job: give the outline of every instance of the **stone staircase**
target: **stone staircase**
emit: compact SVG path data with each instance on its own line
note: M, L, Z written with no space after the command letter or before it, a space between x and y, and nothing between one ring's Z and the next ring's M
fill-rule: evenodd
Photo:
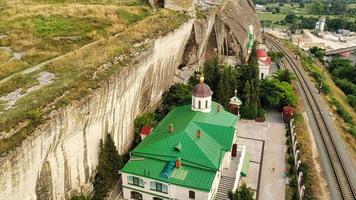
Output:
M228 200L228 192L233 189L234 184L235 180L236 179L231 177L225 176L221 176L221 178L218 189L216 197L216 200Z

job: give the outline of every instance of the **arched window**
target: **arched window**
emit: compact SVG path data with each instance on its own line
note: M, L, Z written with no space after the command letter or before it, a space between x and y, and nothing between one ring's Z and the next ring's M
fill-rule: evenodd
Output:
M195 192L193 191L189 191L189 198L190 200L194 200L195 198Z
M261 73L261 79L264 79L264 73Z
M193 100L192 105L194 109L195 107L195 99L193 97Z
M208 100L206 100L205 105L206 108L208 108Z
M133 176L128 176L128 184L129 184L141 187L143 188L144 186L143 179Z
M131 191L130 196L131 194L131 199L139 200L143 200L143 197L141 193L135 191Z
M157 182L151 181L150 184L150 188L151 190L160 192L164 193L168 193L168 186L164 184Z
M198 104L198 108L201 109L201 101L199 99Z

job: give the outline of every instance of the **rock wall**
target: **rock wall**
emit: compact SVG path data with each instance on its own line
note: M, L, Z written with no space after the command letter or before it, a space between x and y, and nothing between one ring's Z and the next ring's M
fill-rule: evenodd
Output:
M253 9L248 1L244 0L237 1L227 0L215 13L209 15L206 19L191 20L173 32L152 42L151 46L137 58L137 65L126 68L119 74L102 84L100 88L84 99L54 113L49 121L37 128L35 132L23 142L22 146L5 155L0 158L0 199L16 200L39 199L69 199L73 193L90 190L92 180L98 161L98 148L99 140L104 138L107 133L111 134L120 153L127 152L134 137L133 122L138 115L146 111L155 109L163 93L172 83L175 71L181 64L202 64L204 60L216 55L222 56L228 54L233 49L241 60L247 55L246 49L248 30L247 26L253 26L257 37L259 37L259 25ZM184 60L182 56L190 58Z
M148 110L152 109L156 106L165 90L171 85L176 68L181 62L184 50L192 29L193 21L189 21L176 31L164 37L157 39L149 50L139 57L137 66L125 69L117 76L103 84L101 88L85 99L76 103L64 110L59 111L53 115L52 120L38 128L34 135L26 140L21 147L0 160L0 199L17 200L36 199L69 199L72 192L84 190L90 185L90 180L94 173L98 162L98 142L109 132L112 136L119 152L126 152L134 136L133 127L133 121L137 115Z

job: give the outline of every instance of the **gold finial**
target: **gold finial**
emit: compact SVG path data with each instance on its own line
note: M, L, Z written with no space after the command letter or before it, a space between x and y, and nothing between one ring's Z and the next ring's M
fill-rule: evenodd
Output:
M205 76L200 76L200 80L199 78L200 82L200 83L204 83L205 78L203 77Z
M237 89L235 89L234 92L235 96L237 96Z

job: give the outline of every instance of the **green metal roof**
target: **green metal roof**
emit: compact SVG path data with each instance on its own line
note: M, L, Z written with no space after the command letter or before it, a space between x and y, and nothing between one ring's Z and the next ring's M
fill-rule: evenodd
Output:
M211 112L209 113L196 112L192 111L190 105L175 107L155 128L152 133L148 136L131 152L132 156L137 156L145 159L142 161L131 161L121 170L124 172L135 174L167 182L171 182L180 185L193 187L205 190L210 190L211 184L214 179L216 172L219 168L225 152L230 151L237 121L237 116L227 112L223 108L217 113L217 103L213 102ZM166 180L159 175L167 162L178 159L177 158L181 159L183 168L179 169L175 168L170 178ZM178 181L171 177L177 174L185 174L177 172L184 169L187 177L183 180ZM169 127L172 123L174 127L174 133L169 133ZM198 138L197 133L198 129L202 131L202 136ZM144 170L152 172L148 175ZM180 151L176 149L179 147Z
M242 167L241 171L240 175L241 173L241 176L246 177L247 175L248 170L250 161L250 154L246 153L244 158Z
M214 180L217 171L212 170L208 170L187 165L182 165L181 168L175 168L172 174L169 179L160 176L161 173L166 164L166 161L154 159L149 158L145 157L144 160L132 160L127 163L121 171L124 172L144 177L147 177L156 180L168 183L196 189L206 191L210 191L210 188Z

